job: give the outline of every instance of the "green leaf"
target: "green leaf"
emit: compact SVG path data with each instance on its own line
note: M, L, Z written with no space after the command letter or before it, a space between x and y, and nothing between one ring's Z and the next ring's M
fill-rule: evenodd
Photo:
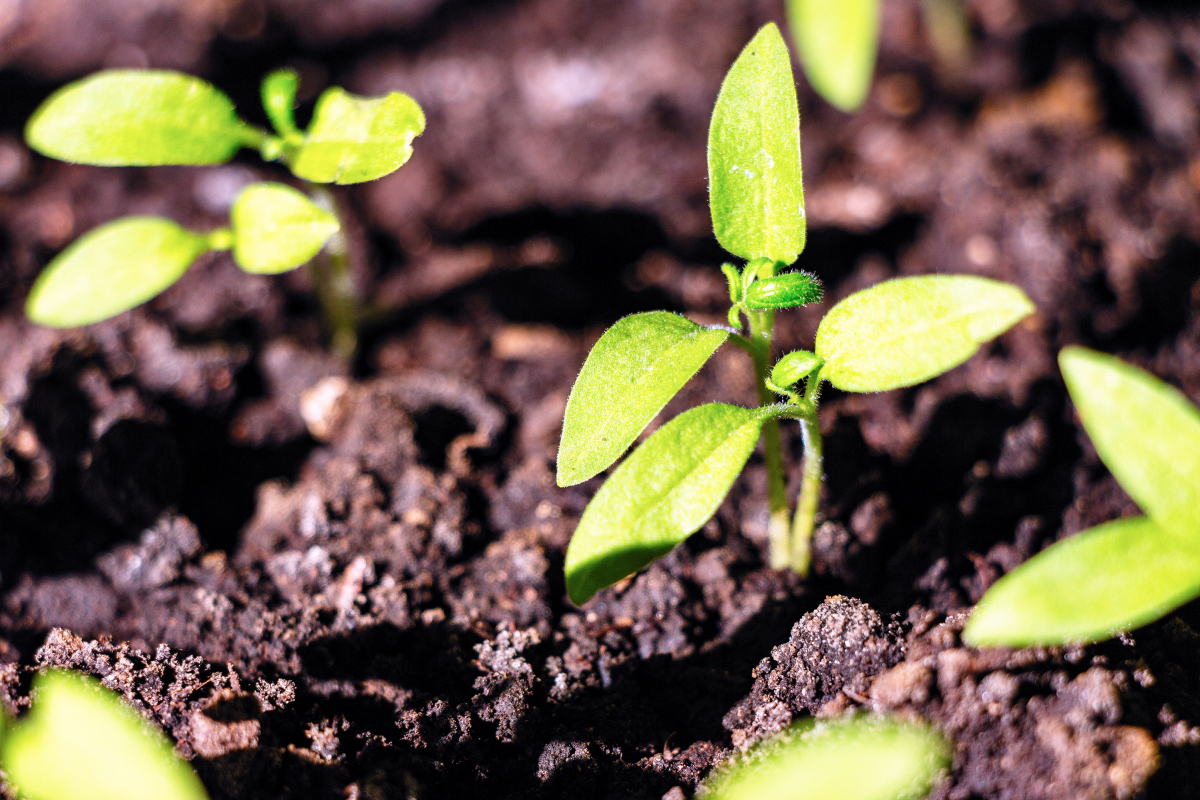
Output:
M764 256L790 265L804 248L806 236L800 150L799 115L789 53L776 25L768 24L751 40L726 75L715 106L709 130L708 159L711 213L715 235L725 249L748 260Z
M198 778L160 732L93 679L72 673L51 671L35 679L33 708L3 743L1 760L10 782L18 787L20 796L32 800L205 800L206 794Z
M773 413L771 409L748 409L722 404L708 404L686 411L659 429L618 467L588 505L568 547L565 564L566 582L569 597L577 606L587 601L595 592L631 574L660 557L701 527L715 512L745 464L759 438L763 424Z
M26 313L33 322L52 327L69 328L98 322L130 309L152 298L177 281L200 254L210 249L208 237L186 230L165 217L123 217L90 231L57 256L38 277L31 290L26 305Z
M964 630L963 640L974 646L999 645L1017 647L1099 641L1154 621L1200 594L1200 543L1170 533L1147 517L1117 520L1085 531L1050 546L1000 579L982 598Z
M821 361L815 354L808 351L800 350L788 353L779 359L773 367L770 377L772 382L783 389L791 386L814 371L820 365Z
M357 97L335 86L324 92L317 102L312 123L290 166L297 177L320 183L350 184L373 180L391 173L407 162L412 153L412 140L424 131L425 117L419 105L409 96L396 91L380 98Z
M339 229L339 224L333 215L317 206L298 190L279 183L259 183L250 185L240 193L231 210L234 239L233 255L237 264L246 272L260 274L276 274L296 268L313 258Z
M809 82L822 97L841 110L851 112L861 107L866 98L873 73L879 36L880 0L842 0L832 3L821 0L787 0L788 22Z
M771 309L790 308L821 301L823 294L821 283L815 276L805 272L789 272L774 277L759 280L751 284L746 293L745 302L747 307L755 309Z
M299 77L294 69L280 69L267 74L261 85L261 98L266 113L277 133L286 137L299 134L294 121L294 111L296 94L299 86Z
M962 363L977 351L980 344L996 337L1036 309L1026 295L1014 285L977 277L961 275L930 275L890 280L854 294L835 305L822 320L817 331L815 351L825 362L821 375L839 389L856 392L878 392L921 383Z
M593 348L579 373L566 406L557 462L557 485L572 486L596 475L614 463L654 417L729 337L726 330L706 328L670 312L650 312L626 316L606 331Z
M859 715L845 718L818 721L810 719L791 727L788 731L755 747L746 761L717 775L707 796L712 800L907 800L923 797L950 764L952 750L944 738L928 724Z
M1200 536L1200 412L1181 392L1146 372L1116 358L1079 347L1067 347L1059 355L1060 368L1079 415L1101 459L1121 485L1147 515L1166 528L1190 537Z
M26 126L26 140L32 148L45 155L66 161L104 166L191 164L213 164L228 161L243 144L257 145L260 136L237 117L231 100L209 83L179 72L150 70L113 70L101 72L59 89L36 110Z

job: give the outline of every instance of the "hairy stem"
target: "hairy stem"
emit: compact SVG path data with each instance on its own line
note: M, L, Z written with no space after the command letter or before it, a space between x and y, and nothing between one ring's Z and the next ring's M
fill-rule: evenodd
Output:
M316 258L309 262L309 270L321 307L332 350L342 357L348 364L352 364L357 350L358 302L349 262L344 223L333 194L325 187L309 185L310 195L316 204L336 217L340 228L328 241Z
M800 418L804 445L804 452L801 490L791 530L791 541L790 564L793 570L802 576L807 575L810 565L810 550L816 515L818 510L823 473L823 442L817 415L817 406L821 381L819 368L808 377L804 397L804 412Z
M790 549L789 506L787 496L779 424L773 419L764 424L762 433L768 480L768 494L770 514L768 527L769 539L769 564L774 569L784 569L789 565ZM767 387L766 382L769 377L774 315L772 311L750 311L747 315L750 322L750 352L754 365L760 407L776 403L777 399Z

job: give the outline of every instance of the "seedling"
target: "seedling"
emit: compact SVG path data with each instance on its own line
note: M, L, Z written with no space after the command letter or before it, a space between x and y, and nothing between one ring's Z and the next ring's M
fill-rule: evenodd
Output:
M730 293L729 327L706 327L665 311L627 316L604 333L587 358L568 399L558 455L557 478L560 487L581 483L612 465L674 395L727 340L747 352L753 361L760 406L752 409L713 403L688 410L658 430L617 468L588 505L568 549L565 564L568 595L577 604L661 556L699 529L715 512L761 438L768 475L770 564L805 574L822 479L822 439L816 415L822 381L852 393L884 391L923 382L965 361L984 343L1035 310L1026 296L1015 286L972 276L925 276L891 280L854 294L834 306L819 324L813 352L793 352L770 364L775 311L821 300L821 286L815 277L801 272L782 272L802 251L806 237L796 93L788 53L776 26L766 25L745 48L725 78L713 113L708 148L711 211L716 238L725 249L749 263L723 265ZM805 449L802 486L794 520L789 507L778 423L781 418L800 421Z
M329 191L313 184L350 184L373 180L395 171L411 157L413 139L425 129L424 113L413 99L397 91L379 98L356 97L335 86L320 95L307 131L298 130L293 113L299 81L295 71L280 70L267 75L262 84L262 102L275 134L246 122L237 115L230 99L206 81L174 71L103 71L58 90L37 109L26 126L26 142L41 154L71 162L107 166L201 165L227 162L243 147L256 148L265 160L282 162L305 184L311 198L278 184L255 185L242 192L232 211L232 228L205 234L187 231L166 219L139 217L121 219L90 232L52 262L34 287L26 311L35 322L67 328L105 319L148 300L175 282L199 255L210 250L233 249L235 261L248 272L279 273L310 262L335 349L350 358L356 346L357 309L336 203ZM311 261L322 252L325 264Z
M0 749L0 763L19 796L31 800L208 800L203 786L188 764L177 754L164 735L92 678L69 672L49 671L35 679L33 709L9 732Z
M1029 646L1099 641L1151 622L1200 595L1200 411L1179 391L1147 373L1113 357L1078 347L1062 350L1058 360L1076 410L1101 459L1119 483L1144 511L1146 516L1121 519L1086 530L1050 546L1000 579L981 599L962 635L971 645Z
M773 739L759 744L741 764L716 775L706 796L714 800L908 800L925 796L950 765L951 750L947 741L927 724L861 715L832 720L806 720Z

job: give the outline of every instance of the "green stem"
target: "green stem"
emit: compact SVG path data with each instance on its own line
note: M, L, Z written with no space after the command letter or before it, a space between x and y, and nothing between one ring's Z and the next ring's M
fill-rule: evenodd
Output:
M789 506L787 496L779 425L777 420L773 419L763 425L764 456L767 470L769 507L770 513L768 527L769 549L769 564L774 569L783 569L788 566L790 553ZM772 311L749 311L747 315L750 322L749 350L754 364L759 402L761 407L777 403L777 397L765 386L770 374L771 343L773 331L774 315Z
M819 366L808 378L804 395L804 412L800 418L804 445L801 491L792 525L790 564L793 570L803 577L809 571L811 541L818 509L823 475L823 443L817 413L817 406L821 381Z
M338 219L339 229L328 241L317 257L310 261L308 266L322 310L332 349L351 365L357 352L358 302L350 267L344 225L333 194L325 187L309 184L309 191L315 203Z

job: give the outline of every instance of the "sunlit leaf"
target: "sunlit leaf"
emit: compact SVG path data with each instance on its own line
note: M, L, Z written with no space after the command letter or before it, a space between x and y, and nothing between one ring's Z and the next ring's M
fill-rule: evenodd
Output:
M1060 352L1059 363L1071 397L1098 454L1123 488L1151 518L1164 527L1191 537L1200 537L1200 412L1182 393L1148 373L1111 356L1078 347L1069 347Z
M558 454L557 479L560 486L573 485L593 477L615 462L661 409L703 365L728 337L728 331L703 327L674 313L651 312L627 316L608 329L594 346L579 374L567 404Z
M27 315L33 321L46 326L63 328L81 326L100 321L130 309L154 297L178 280L198 256L209 249L208 237L184 229L170 220L158 217L125 217L96 228L77 240L50 263L34 283L26 304Z
M257 143L257 136L237 117L231 99L207 82L179 72L148 70L114 70L101 72L66 86L47 99L27 122L26 139L31 147L45 155L66 161L106 166L188 164L210 164L227 162L242 145Z
M815 721L810 719L796 725L777 738L759 744L746 762L717 775L707 796L711 800L911 800L924 796L950 764L951 748L944 738L929 725L877 717L856 716L847 718Z
M747 259L767 257L790 265L804 248L806 233L801 168L799 122L795 87L788 50L775 24L768 24L750 41L726 75L715 106L709 130L708 157L711 214L716 238L727 251Z
M231 218L234 235L234 259L241 268L249 273L272 274L294 269L312 259L339 228L336 217L317 206L302 193L292 187L275 183L257 183L248 187L240 193L231 210Z
M276 131L283 136L298 133L294 120L294 111L296 95L299 85L299 77L294 69L280 69L267 74L261 85L261 99L267 115Z
M979 345L995 337L1035 310L1032 303L1017 286L978 277L961 275L929 275L887 281L854 294L835 305L821 321L816 337L816 352L825 362L820 375L842 390L857 392L877 392L916 384L936 376L964 362L978 350Z
M788 23L807 77L814 89L831 104L847 112L857 110L866 99L873 73L879 36L880 0L840 0L834 3L817 0L787 0Z
M797 271L786 273L770 278L761 279L752 283L746 292L745 303L747 307L755 309L773 309L790 308L820 301L824 295L820 281L811 274Z
M588 505L568 547L565 566L567 591L573 603L582 604L599 590L631 574L661 556L699 529L715 512L754 449L765 421L771 417L771 409L746 409L724 404L706 404L683 413L659 429L618 467Z
M998 645L1017 647L1099 641L1151 622L1200 594L1200 538L1188 539L1167 531L1146 517L1119 520L1092 528L1052 545L1000 579L981 599L964 631L964 641L975 646Z
M205 800L206 794L194 772L174 751L164 736L95 680L73 673L50 671L35 680L33 709L12 731L2 746L2 762L10 782L18 787L20 796L32 800Z
M391 173L407 162L412 153L412 140L424 131L425 117L419 105L410 96L396 92L377 98L357 97L335 86L324 92L318 100L311 125L291 163L291 169L299 177L313 182L347 184L369 181Z

